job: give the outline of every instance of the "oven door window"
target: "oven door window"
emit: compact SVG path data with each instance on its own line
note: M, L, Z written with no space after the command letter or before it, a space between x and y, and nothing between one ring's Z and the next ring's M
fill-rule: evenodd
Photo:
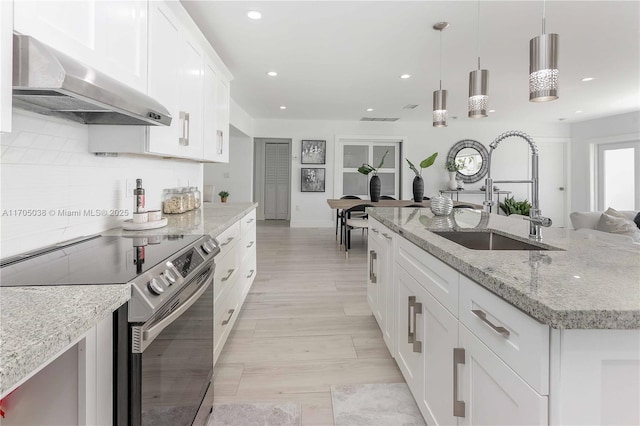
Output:
M192 306L166 328L158 336L144 351L141 355L141 415L142 425L155 426L172 426L191 425L195 417L212 375L213 367L213 286L212 284Z

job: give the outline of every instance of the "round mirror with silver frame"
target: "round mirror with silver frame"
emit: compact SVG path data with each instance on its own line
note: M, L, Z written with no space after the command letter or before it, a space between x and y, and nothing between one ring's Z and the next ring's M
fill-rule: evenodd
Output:
M456 179L459 179L466 183L474 183L479 181L487 175L488 165L488 152L484 145L477 141L469 139L465 139L454 144L449 151L446 159L447 163L451 161L458 163L463 163L464 167L460 169L457 173Z

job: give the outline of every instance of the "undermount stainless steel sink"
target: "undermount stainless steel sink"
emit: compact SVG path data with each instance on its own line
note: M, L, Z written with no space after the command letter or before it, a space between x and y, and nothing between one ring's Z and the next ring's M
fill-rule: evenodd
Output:
M489 231L482 232L474 231L462 232L450 231L431 231L436 234L467 248L475 250L550 250L548 248L532 244L518 240L499 234Z

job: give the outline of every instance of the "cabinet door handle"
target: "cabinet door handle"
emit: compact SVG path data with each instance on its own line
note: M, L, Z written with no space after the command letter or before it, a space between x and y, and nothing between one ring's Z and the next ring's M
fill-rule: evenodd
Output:
M247 248L249 248L253 246L254 242L255 241L251 241L246 247Z
M410 297L409 313L410 317L409 320L410 324L409 329L411 337L409 343L413 344L412 350L416 353L422 353L422 342L418 340L416 336L417 320L417 314L422 314L422 303L416 301L415 295ZM413 308L413 315L411 315L411 308ZM410 325L413 324L413 327ZM410 331L413 330L413 332Z
M458 401L458 365L460 364L465 365L465 348L454 348L453 351L453 415L457 417L465 417L465 401Z
M234 238L235 237L229 237L226 241L225 243L220 244L220 246L225 246L229 244Z
M230 309L228 312L229 315L227 319L222 322L222 325L226 325L230 322L231 318L232 317L235 310L236 309Z
M233 273L235 269L229 269L228 271L228 275L220 280L223 282L226 281L230 278Z
M377 258L377 253L373 250L371 250L370 253L369 277L371 283L377 283L377 277L375 273L374 272L374 263L373 263Z
M253 222L255 220L252 218L246 221L247 225L248 224Z
M478 310L472 310L472 314L473 313L484 322L488 325L495 331L500 334L504 337L507 338L510 336L510 332L505 328L501 326L497 326L487 319L487 316L485 312L481 310L477 309Z
M179 138L179 144L182 146L188 146L189 144L189 134L188 136L189 128L189 113L182 111L180 111L179 116L180 120L182 120L182 137Z
M255 271L256 270L251 269L249 275L245 278L251 278L253 275Z
M216 133L217 133L218 145L218 150L217 150L220 155L223 153L223 139L224 139L222 130L217 130Z

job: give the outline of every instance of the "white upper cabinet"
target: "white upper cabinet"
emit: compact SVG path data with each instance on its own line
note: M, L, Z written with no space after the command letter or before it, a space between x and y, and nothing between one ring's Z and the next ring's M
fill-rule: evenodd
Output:
M12 41L13 23L12 19L13 11L13 3L6 1L0 1L0 132L11 132L12 108Z
M44 43L138 90L146 93L147 81L147 1L104 1L94 0L72 1L43 1L14 1L14 30L22 34L32 36Z
M230 75L209 44L180 4L176 2L148 1L148 94L167 108L172 117L171 126L90 126L90 152L118 152L155 155L188 159L200 161L228 162L229 149L228 145L229 113L229 81Z

